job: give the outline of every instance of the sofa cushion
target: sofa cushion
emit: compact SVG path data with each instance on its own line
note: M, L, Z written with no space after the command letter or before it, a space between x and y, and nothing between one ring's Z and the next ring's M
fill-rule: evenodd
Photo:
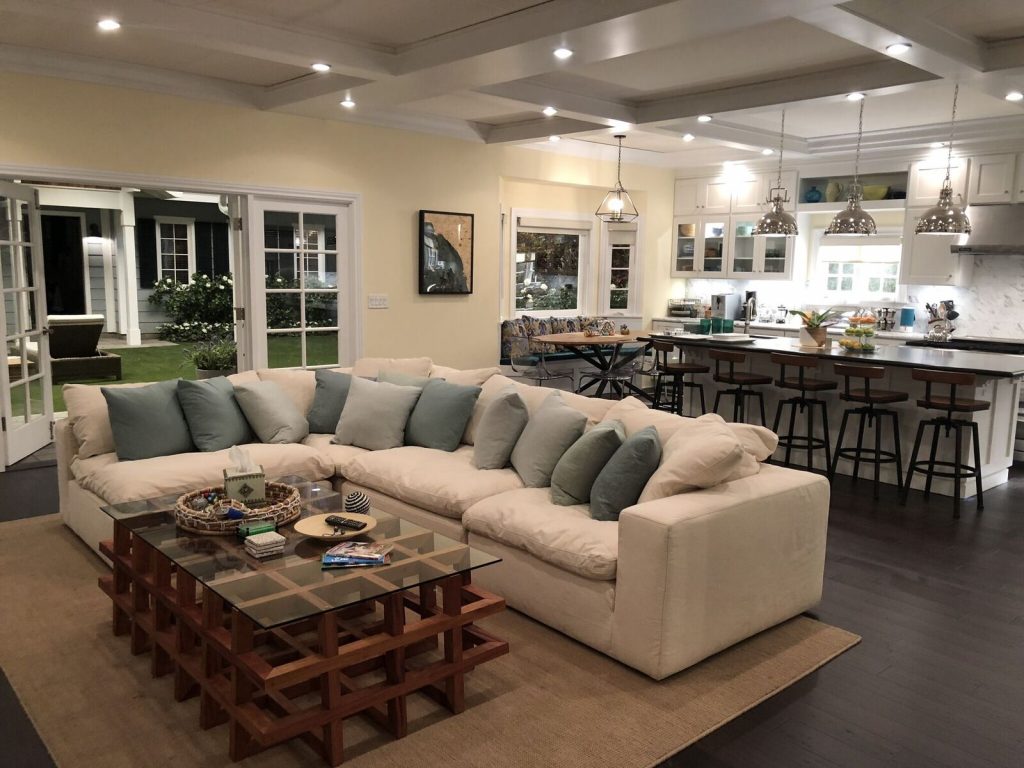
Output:
M233 385L224 377L215 377L207 380L198 381L178 380L177 385L177 395L196 448L204 452L222 450L232 446L252 442L254 435L236 400Z
M472 505L484 498L523 486L523 482L513 469L480 470L472 465L473 448L464 445L452 453L414 446L408 446L384 451L368 452L350 461L345 470L346 479L381 492L405 502L444 516L458 519Z
M296 369L269 369L261 369L257 372L261 381L271 381L277 384L288 397L302 415L306 416L312 406L316 387L315 372L310 370Z
M427 380L406 425L405 444L450 451L457 448L481 390L479 386L464 386L436 378Z
M505 391L491 401L484 412L476 429L473 462L478 469L501 469L507 467L513 450L529 419L529 413L523 400L513 387L508 387Z
M310 433L305 414L286 393L284 387L274 380L262 380L257 383L245 383L234 386L236 399L247 420L262 443L298 443Z
M618 523L613 521L602 521L591 518L586 505L560 506L552 502L546 489L525 488L506 492L480 501L466 512L462 522L468 530L504 544L526 551L541 560L587 578L598 580L614 580L616 575L618 538Z
M379 358L365 357L356 360L352 368L352 375L365 378L377 378L381 370L395 371L411 375L425 377L429 376L433 364L429 357L404 358Z
M85 474L85 462L78 463L80 485L110 503L117 503L179 493L223 483L223 470L234 466L226 450L205 453L193 452L133 461L118 461L101 464L97 461L92 472ZM309 480L320 480L330 478L334 470L333 464L325 455L314 448L298 444L250 444L246 449L256 464L262 465L269 480L294 474Z
M349 393L336 430L334 440L341 445L354 445L371 450L383 450L403 445L407 421L422 391L419 387L404 386L352 377Z
M530 418L511 455L511 463L528 487L546 487L550 485L552 473L565 452L580 438L586 428L587 420L585 415L566 404L559 393L550 393L543 405Z
M481 386L492 376L500 374L500 368L494 367L462 370L434 364L431 368L430 378L442 378L451 383L467 386Z
M624 430L620 422L611 421L601 423L578 439L560 458L551 476L551 499L555 504L567 506L589 503L593 484L604 467L625 440Z
M333 434L316 433L309 436L301 443L317 450L334 464L334 476L347 477L346 470L349 463L354 459L366 453L366 449L352 445L339 445L333 442Z
M177 380L168 380L137 388L100 388L106 400L116 452L120 460L137 460L193 451L194 445L189 428L177 396Z
M661 445L654 427L647 427L627 438L607 463L596 479L592 488L590 510L593 517L600 520L618 520L621 511L636 504L645 486L658 467L662 451Z
M315 375L315 388L313 401L307 417L310 433L334 433L337 427L340 416L347 398L352 377L350 374L336 372L328 370L316 370Z

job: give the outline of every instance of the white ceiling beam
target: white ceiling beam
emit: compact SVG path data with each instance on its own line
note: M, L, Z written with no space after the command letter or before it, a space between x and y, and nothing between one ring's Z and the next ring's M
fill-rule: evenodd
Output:
M632 124L636 122L636 111L634 106L625 103L603 99L576 93L570 93L527 81L518 81L487 86L478 89L479 92L524 103L539 110L545 106L554 106L562 116L601 122L611 127L618 123L627 123Z
M700 123L693 117L684 121L654 126L645 126L643 130L679 138L687 132L704 139L710 139L724 146L738 149L759 151L765 148L779 149L779 131L768 130L716 120L710 123ZM785 138L784 149L785 153L808 154L808 142L805 138L788 133Z
M257 104L261 109L270 110L296 103L310 100L365 84L369 80L330 73L309 73L311 74L287 82L262 89L257 97Z
M504 143L530 142L553 135L559 136L596 130L606 127L598 123L563 117L552 117L506 124L492 125L478 123L474 126L487 144Z

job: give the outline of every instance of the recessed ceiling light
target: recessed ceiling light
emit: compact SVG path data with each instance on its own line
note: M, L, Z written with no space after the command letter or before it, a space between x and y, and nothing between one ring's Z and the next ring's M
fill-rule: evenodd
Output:
M340 105L346 108L354 108L356 104L354 100L350 97L346 97L345 99L340 102Z
M105 18L97 22L98 28L103 31L115 31L120 29L121 25L117 20L110 18Z
M1016 90L1012 90L1006 94L1005 99L1012 102L1016 102L1024 100L1024 94L1020 91Z
M546 116L551 117L557 114L558 110L552 106L546 106L541 112Z
M855 102L863 100L865 98L865 94L861 92L852 92L847 95L846 98L848 101Z
M558 135L552 135L548 137L548 141L554 143L559 142L562 138Z
M326 72L330 71L331 67L329 64L317 62L311 65L312 69L317 72Z
M553 55L557 58L561 60L565 60L569 58L573 55L573 51L565 47L560 47L554 50Z
M912 46L910 43L902 42L898 42L889 45L885 48L885 52L889 55L894 56L898 56L903 54L910 50Z
M697 117L698 122L703 123L711 122L712 118L710 115L702 114Z
M690 142L694 140L695 136L691 133L687 133L683 134L682 138L684 142Z
M774 154L774 150L770 148L765 148L761 150L761 154L765 156L773 155Z
M930 144L931 149L940 149L945 146L943 142L939 141L935 141Z

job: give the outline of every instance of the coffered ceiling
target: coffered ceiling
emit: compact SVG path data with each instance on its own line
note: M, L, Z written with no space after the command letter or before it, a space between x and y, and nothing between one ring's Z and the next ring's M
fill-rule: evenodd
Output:
M777 147L781 106L787 106L787 151L803 157L848 155L858 107L844 98L851 91L865 92L865 146L891 149L923 147L946 136L953 81L961 82L960 110L965 136L978 140L1024 135L1024 102L1005 101L1006 92L1024 89L1024 2L1017 0L553 0L33 0L0 0L0 69L142 88L268 110L444 134L476 142L537 144L550 151L607 156L617 131L628 130L627 160L677 167L698 166L729 160L764 160L763 149ZM117 18L122 28L107 33L96 28L100 18ZM913 46L896 57L884 52L895 41ZM574 51L566 60L552 55L561 46ZM312 72L315 61L330 64L330 72ZM548 105L559 110L553 117L541 113Z

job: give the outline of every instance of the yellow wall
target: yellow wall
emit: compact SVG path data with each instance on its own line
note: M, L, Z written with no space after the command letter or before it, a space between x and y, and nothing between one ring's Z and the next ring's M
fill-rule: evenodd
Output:
M606 188L614 183L615 164L511 146L491 146L397 130L266 112L120 88L4 73L0 77L0 164L149 175L235 184L360 193L363 201L363 282L364 354L387 356L429 355L440 363L467 367L493 364L496 360L500 306L498 268L503 179L542 181L554 192L551 200L573 197L586 200L590 213L593 189L578 195L581 187ZM417 212L422 208L474 213L476 229L474 294L470 296L423 297L417 294ZM667 274L674 174L668 170L626 165L622 173L627 188L641 192L646 272L645 316L662 313L670 288ZM388 293L391 309L366 311L365 293ZM521 207L550 208L546 197L533 203L516 202ZM558 193L553 185L571 185Z

